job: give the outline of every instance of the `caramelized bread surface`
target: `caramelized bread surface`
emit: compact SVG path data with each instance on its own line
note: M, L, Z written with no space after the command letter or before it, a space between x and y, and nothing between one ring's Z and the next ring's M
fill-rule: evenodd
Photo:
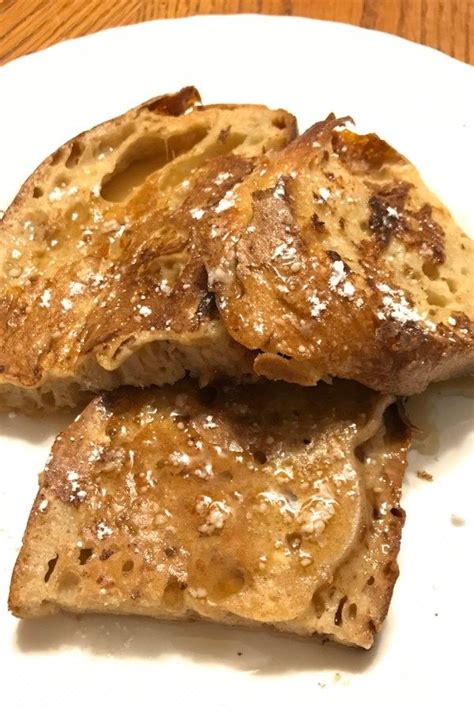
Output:
M74 405L83 400L83 392L115 388L122 384L143 385L174 382L188 372L206 382L222 372L238 378L252 369L247 351L229 337L221 323L207 285L205 270L189 239L189 233L173 219L180 209L197 221L203 210L251 170L257 156L283 147L296 135L296 119L284 111L249 105L201 105L198 91L190 86L175 94L156 98L71 140L43 162L25 183L0 224L0 405L25 409ZM202 186L201 170L214 178L207 186Z
M32 617L65 611L147 615L160 618L206 619L229 624L266 625L301 635L323 635L341 643L369 648L386 615L398 571L396 561L404 515L399 505L401 484L406 462L408 437L390 397L378 394L354 382L340 381L314 389L280 383L262 382L247 386L225 385L201 389L186 379L173 386L141 390L123 389L96 398L70 427L58 437L40 481L40 489L32 509L12 581L9 604L15 616Z
M428 383L473 371L474 365L474 242L463 234L444 205L428 190L414 166L375 134L358 135L344 127L348 120L330 117L310 129L281 152L263 159L257 169L226 195L221 211L209 210L197 227L204 252L210 286L216 295L219 311L230 336L249 349L259 351L254 364L257 374L307 385L332 376L355 379L379 391L405 395L422 391Z

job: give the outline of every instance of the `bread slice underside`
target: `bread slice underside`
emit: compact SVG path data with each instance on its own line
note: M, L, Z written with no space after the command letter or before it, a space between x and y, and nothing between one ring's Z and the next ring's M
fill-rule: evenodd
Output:
M228 332L235 340L258 353L254 367L258 374L308 385L332 376L354 379L380 391L406 395L422 391L430 382L468 373L474 370L474 242L463 234L444 205L428 189L414 166L375 134L359 135L346 128L347 120L330 117L309 129L279 154L269 157L226 197L230 208L217 216L210 211L199 225L211 289Z
M123 389L97 397L55 443L43 474L12 578L9 605L15 616L30 618L58 612L132 614L167 619L204 619L233 625L266 626L301 635L321 635L341 643L370 648L387 612L398 569L396 564L404 515L400 505L400 488L406 464L408 437L390 397L377 394L352 381L337 381L331 386L322 383L317 399L312 389L278 382L200 388L186 379L172 386L139 390Z
M73 139L44 161L26 182L0 223L0 406L27 409L72 406L83 400L83 392L115 388L124 383L141 386L174 382L188 372L205 382L223 372L237 378L251 370L247 352L225 333L208 290L205 271L190 242L188 232L174 223L174 213L180 208L197 220L203 210L252 169L256 156L282 148L296 135L296 120L285 111L250 105L201 105L198 91L190 86L175 94L156 98ZM202 171L213 180L206 187L201 176Z

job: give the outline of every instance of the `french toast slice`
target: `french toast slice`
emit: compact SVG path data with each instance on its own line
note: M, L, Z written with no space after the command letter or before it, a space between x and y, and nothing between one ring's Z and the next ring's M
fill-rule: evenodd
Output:
M422 391L430 382L468 373L474 370L474 303L472 287L474 280L474 242L463 234L444 205L428 190L414 166L376 134L358 135L345 127L348 120L331 117L315 125L280 153L262 160L258 168L226 196L226 210L209 212L198 227L211 287L216 296L220 314L231 337L248 348L259 351L253 368L262 376L310 385L333 376L354 379L379 391L405 395Z
M84 392L115 388L122 384L141 385L171 383L189 373L205 382L223 372L236 378L252 370L247 351L226 335L207 287L205 270L186 233L172 218L180 208L198 220L202 210L252 169L256 156L282 148L296 135L296 121L288 112L250 105L201 105L198 91L190 86L175 94L156 98L71 140L42 163L25 183L0 224L0 406L27 409L73 406L84 399ZM202 186L201 170L214 177L212 184Z
M404 516L399 503L409 437L391 397L376 393L353 381L338 381L320 386L317 398L312 388L263 381L254 384L199 388L187 379L170 386L140 390L124 389L98 396L56 441L40 481L40 489L32 509L12 579L8 606L16 616L30 618L59 612L135 614L167 619L203 619L250 626L263 624L301 635L323 635L341 643L369 648L386 615L398 570L396 562Z

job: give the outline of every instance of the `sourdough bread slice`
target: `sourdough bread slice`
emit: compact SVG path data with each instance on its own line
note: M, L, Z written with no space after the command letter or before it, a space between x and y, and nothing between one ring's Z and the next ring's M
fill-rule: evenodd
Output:
M125 389L97 397L54 444L30 517L12 579L9 604L15 616L32 617L65 611L145 615L158 618L201 619L251 626L263 624L301 635L323 635L341 643L369 648L386 615L398 570L396 561L404 515L399 505L401 483L405 467L408 437L390 397L378 394L348 380L320 386L317 399L312 388L263 381L252 385L198 388L186 379L173 386L138 390Z
M207 287L205 271L186 232L173 222L173 213L182 208L197 221L203 209L252 169L256 156L282 148L296 133L296 121L289 113L260 106L220 105L202 106L197 90L189 86L176 94L156 98L71 140L41 164L24 184L0 225L0 405L24 409L72 406L83 400L84 392L110 389L126 383L139 386L174 382L188 372L206 382L222 372L238 378L252 369L247 352L228 336L219 319ZM214 181L203 190L201 171L214 174Z
M280 153L262 160L260 166L226 197L226 210L209 212L198 226L212 291L216 294L219 311L230 336L248 348L260 351L254 362L258 374L308 385L333 376L355 379L379 391L405 395L422 391L431 382L471 372L474 368L474 243L458 227L444 205L428 190L414 166L375 134L358 135L344 128L348 120L330 117L311 128Z

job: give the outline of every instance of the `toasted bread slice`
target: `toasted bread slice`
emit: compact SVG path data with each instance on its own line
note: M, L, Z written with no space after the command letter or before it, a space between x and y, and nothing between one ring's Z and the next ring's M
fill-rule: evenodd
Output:
M400 488L406 461L408 437L389 398L347 380L321 386L318 399L311 388L265 382L250 385L198 388L187 380L170 387L120 391L98 397L56 441L41 480L12 579L9 603L12 612L19 617L35 617L59 611L134 614L163 618L202 618L232 624L255 625L264 623L300 635L324 634L339 642L369 648L386 615L395 579L403 515L399 506Z
M248 348L261 350L254 363L258 374L308 385L331 376L353 378L377 390L405 395L421 391L430 383L474 370L474 304L472 286L474 279L474 242L464 235L440 201L427 188L413 165L375 134L358 135L342 127L348 121L329 118L311 128L279 154L262 161L259 168L226 196L226 210L209 212L199 226L211 285L216 295L219 310L231 337Z
M154 99L75 138L53 154L29 177L0 224L0 399L4 406L26 408L74 405L81 399L81 390L111 389L121 384L145 385L174 382L188 372L206 381L221 371L236 377L252 369L245 350L229 338L221 324L207 288L205 270L194 254L187 233L173 223L173 212L183 207L198 220L202 209L252 169L256 155L281 148L296 135L295 119L284 111L259 106L219 105L201 107L197 90L188 87L178 93ZM213 172L214 180L204 191L199 171Z

